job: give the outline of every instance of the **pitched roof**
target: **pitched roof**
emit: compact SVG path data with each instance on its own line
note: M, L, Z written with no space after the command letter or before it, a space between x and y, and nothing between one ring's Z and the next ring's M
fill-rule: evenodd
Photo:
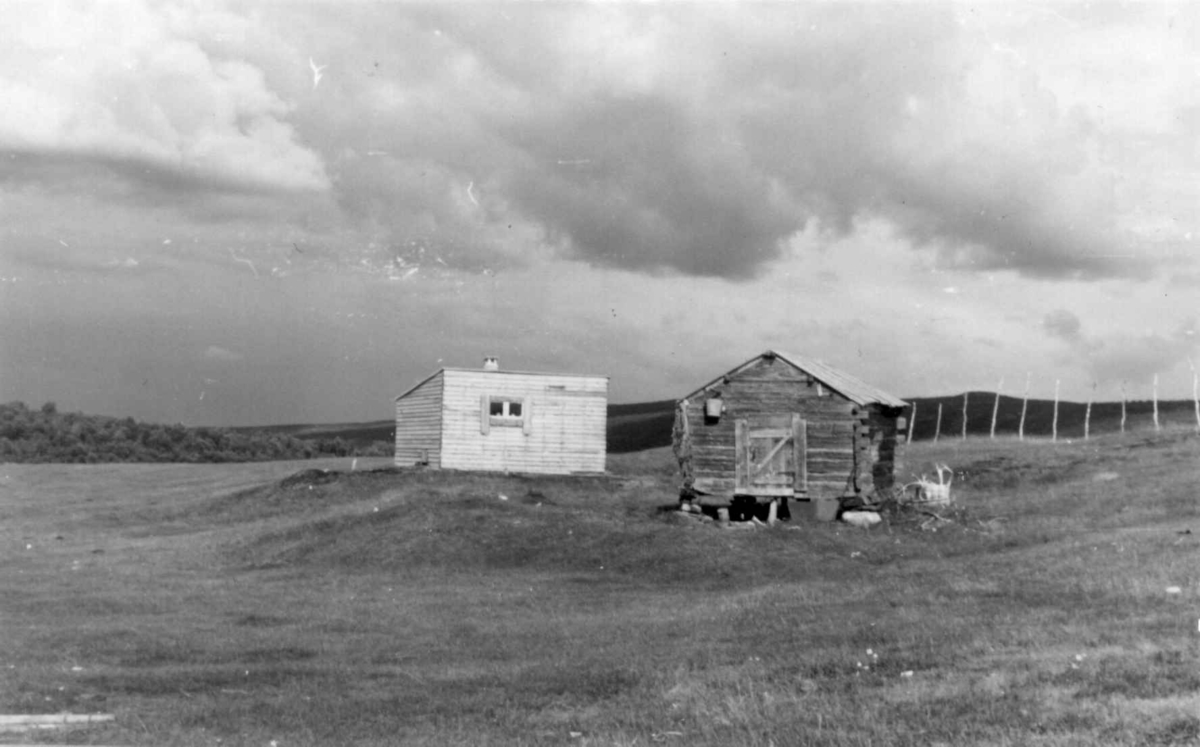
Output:
M761 354L757 355L685 396L684 399L688 399L710 387L724 378L739 373L760 359L766 357L775 357L783 360L795 368L811 376L830 389L859 405L876 403L896 407L905 407L908 403L903 400L857 378L814 359L780 351L768 350Z

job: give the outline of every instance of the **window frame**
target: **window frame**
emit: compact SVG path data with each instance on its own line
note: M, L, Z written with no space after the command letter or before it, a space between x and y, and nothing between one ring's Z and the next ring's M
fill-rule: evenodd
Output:
M522 395L496 394L483 394L481 400L481 411L482 431L485 435L489 432L491 427L502 427L521 428L527 435L530 430L530 397ZM508 414L514 404L518 406L520 411L519 415ZM492 410L495 404L501 404L501 414L493 414Z

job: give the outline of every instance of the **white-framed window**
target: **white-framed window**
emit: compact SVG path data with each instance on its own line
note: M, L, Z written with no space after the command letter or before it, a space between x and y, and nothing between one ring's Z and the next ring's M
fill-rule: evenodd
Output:
M495 424L507 424L511 422L519 423L522 418L523 406L523 399L500 396L490 396L489 401L489 415Z
M530 410L531 403L527 398L510 395L483 395L481 399L480 419L481 423L481 433L488 434L492 427L511 427L522 428L525 434L530 433L532 420Z

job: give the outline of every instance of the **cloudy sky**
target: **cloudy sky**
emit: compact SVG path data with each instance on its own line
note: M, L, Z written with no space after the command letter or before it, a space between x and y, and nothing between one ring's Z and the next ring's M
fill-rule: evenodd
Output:
M165 422L226 425L387 419L393 396L441 366L478 366L484 355L498 355L504 368L607 374L614 403L675 397L769 347L815 356L903 397L1002 388L1051 397L1057 379L1066 398L1148 397L1156 373L1162 397L1191 397L1189 358L1200 359L1200 10L1191 4L441 3L122 3L5 3L0 47L0 399Z

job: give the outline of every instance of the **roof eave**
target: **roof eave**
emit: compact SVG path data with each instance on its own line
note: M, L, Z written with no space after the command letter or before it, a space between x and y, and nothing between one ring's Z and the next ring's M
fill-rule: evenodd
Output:
M770 356L780 358L796 369L810 376L832 391L860 406L878 404L894 407L907 407L907 402L865 382L825 364L788 353L772 350L768 350L738 365L681 398L677 402L692 398L728 377L735 375L759 359ZM841 386L825 379L844 379L849 386ZM827 372L823 377L821 371Z

